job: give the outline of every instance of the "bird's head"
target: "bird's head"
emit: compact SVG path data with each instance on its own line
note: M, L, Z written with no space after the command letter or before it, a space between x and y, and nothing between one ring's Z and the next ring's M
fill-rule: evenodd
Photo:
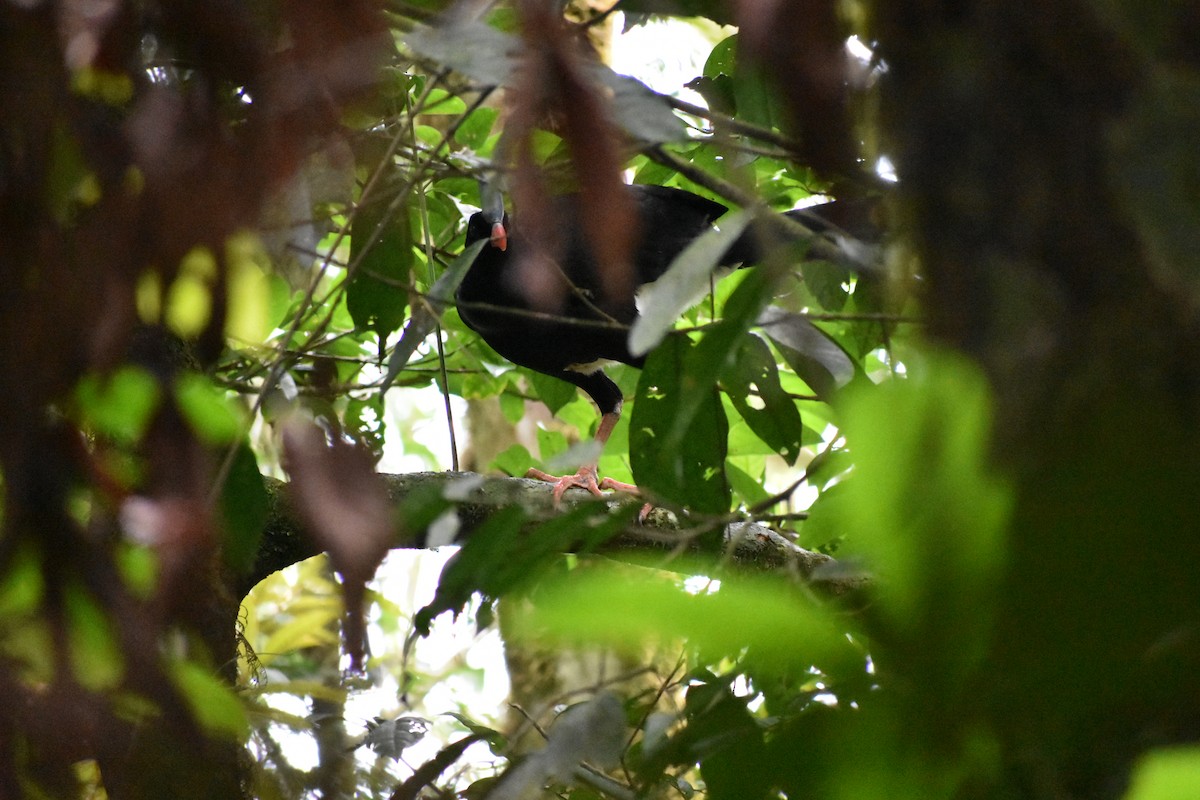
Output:
M494 216L486 210L474 213L469 219L466 234L465 244L469 245L477 241L486 239L490 241L491 245L502 251L507 250L509 224L507 215L502 213L498 216Z
M491 245L502 251L506 251L508 242L509 221L504 209L504 201L503 194L495 183L482 179L479 184L480 188L481 210L469 219L466 237L466 245L485 239L490 241Z

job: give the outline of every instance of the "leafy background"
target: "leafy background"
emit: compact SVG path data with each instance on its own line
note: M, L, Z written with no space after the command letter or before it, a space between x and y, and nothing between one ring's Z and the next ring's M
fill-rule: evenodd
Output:
M1190 7L1068 0L1018 8L988 4L622 2L625 26L663 14L687 16L713 47L689 82L707 106L659 96L587 56L564 26L602 42L612 12L525 1L471 13L434 3L111 4L90 14L73 2L0 5L0 359L4 537L0 559L0 797L519 796L538 791L567 796L1190 798L1199 782L1196 749L1196 350L1194 153L1184 145L1195 117L1197 17ZM595 410L570 387L506 364L462 324L448 298L463 259L463 222L500 166L525 214L556 188L582 185L611 200L619 179L682 187L740 208L781 210L826 194L870 208L840 243L820 238L714 283L638 371L615 369L627 410L600 462L601 474L636 482L680 523L637 531L634 506L573 505L546 516L544 487L441 476L426 485L380 478L380 458L519 475L591 436ZM776 525L795 560L757 565L721 538L728 524L751 518ZM464 547L396 584L368 583L389 548L450 542ZM403 753L360 738L372 714L428 716L433 729ZM465 698L498 693L495 664L480 663L474 629L494 656L502 639L514 706L480 710ZM486 518L470 510L484 485L514 493ZM450 465L423 429L462 435ZM686 302L665 291L653 303L664 319ZM879 178L883 155L901 180ZM851 33L865 56L845 56Z

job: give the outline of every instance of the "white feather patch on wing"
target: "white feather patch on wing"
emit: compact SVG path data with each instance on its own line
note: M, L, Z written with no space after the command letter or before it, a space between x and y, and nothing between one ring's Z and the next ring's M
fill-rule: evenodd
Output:
M585 375L589 375L600 371L605 367L617 363L614 360L601 358L591 362L571 364L566 367L567 370L580 373Z

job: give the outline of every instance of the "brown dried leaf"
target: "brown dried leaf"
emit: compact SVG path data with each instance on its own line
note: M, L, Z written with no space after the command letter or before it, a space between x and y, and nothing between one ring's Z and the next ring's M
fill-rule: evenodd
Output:
M309 533L328 554L334 568L342 577L346 616L344 624L345 644L355 670L361 668L364 636L363 603L366 582L371 578L393 542L393 519L385 485L374 471L372 459L366 452L339 439L329 444L326 435L312 422L294 420L286 425L284 433L285 464L292 479L291 496Z
M836 0L739 0L735 9L741 38L740 55L760 63L767 74L777 77L777 86L788 103L792 128L799 141L798 157L817 172L829 178L843 177L857 173L857 142L849 110L849 56L845 46L846 34L839 20Z
M580 195L580 223L595 255L608 298L626 297L632 290L634 277L630 259L636 224L634 205L620 178L621 160L617 127L612 120L607 99L591 75L581 41L556 12L556 6L539 0L523 0L519 5L525 49L516 84L517 101L509 125L515 152L514 194L528 241L535 243L521 268L529 286L563 287L557 276L538 280L536 273L558 258L566 240L561 227L565 222L551 212L546 184L535 163L532 150L532 133L537 126L549 127L562 137L570 155L573 182ZM534 298L552 309L562 300L560 287L556 296Z

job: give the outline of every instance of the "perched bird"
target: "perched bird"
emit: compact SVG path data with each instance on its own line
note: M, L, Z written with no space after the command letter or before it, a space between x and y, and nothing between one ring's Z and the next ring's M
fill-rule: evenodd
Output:
M605 362L618 362L641 368L647 356L631 353L628 343L629 329L638 318L636 289L661 277L678 255L728 210L723 205L681 189L649 185L628 186L634 202L637 229L633 233L631 264L634 290L615 296L606 287L591 247L582 231L580 198L576 195L559 196L552 202L552 214L560 238L555 268L538 270L538 283L557 282L548 293L545 286L531 287L528 269L522 269L520 257L531 249L519 226L511 226L500 205L473 214L467 223L466 244L488 240L462 280L456 295L461 319L500 355L516 364L573 384L584 390L597 405L602 416L594 439L603 447L619 419L623 401L621 389L601 371ZM530 469L529 476L553 482L556 502L567 488L577 486L599 496L604 488L633 491L637 488L606 478L599 481L595 462L582 465L575 474L558 477ZM760 257L756 237L748 230L717 258L719 267L751 262ZM832 226L822 213L822 206L834 207L835 201L787 213L817 232ZM555 300L547 307L546 296Z

